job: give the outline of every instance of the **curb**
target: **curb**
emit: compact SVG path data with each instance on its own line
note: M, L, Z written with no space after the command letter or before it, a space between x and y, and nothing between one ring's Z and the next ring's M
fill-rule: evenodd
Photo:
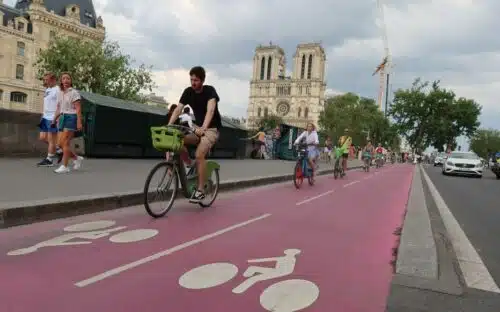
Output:
M407 287L433 291L453 295L462 295L464 291L464 284L456 254L451 244L448 233L424 177L423 167L419 166L415 169L406 213L397 254L396 273L393 278L392 284ZM422 218L424 208L426 210L428 227L420 228L421 232L418 232L418 218ZM423 203L415 200L415 196L423 196ZM420 208L414 205L420 204ZM422 258L422 252L426 254ZM411 203L414 207L410 207Z
M131 191L128 192L94 195L75 196L71 197L12 203L0 204L0 229L39 222L111 210L143 204L143 191ZM224 192L257 186L262 185L271 184L289 181L294 177L291 173L286 175L280 175L260 177L240 180L235 180L221 181L219 191ZM325 175L333 173L333 169L319 170L318 175ZM349 170L358 169L363 166L354 166L347 169Z

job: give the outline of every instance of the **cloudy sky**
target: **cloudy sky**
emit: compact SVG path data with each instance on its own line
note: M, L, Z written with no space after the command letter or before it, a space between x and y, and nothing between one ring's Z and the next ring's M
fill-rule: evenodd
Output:
M256 45L271 41L283 47L287 54L287 62L291 64L296 45L304 42L321 41L327 53L328 89L332 92L354 92L376 99L378 79L370 75L383 56L383 47L375 0L355 0L351 2L343 0L245 0L162 0L93 0L97 13L103 17L109 39L118 41L126 53L139 61L153 66L159 94L165 96L169 102L177 102L182 91L189 83L188 71L191 66L202 64L208 71L207 83L215 85L221 96L221 108L225 114L241 117L246 115L253 54ZM496 103L500 90L500 42L498 38L500 1L490 0L385 0L389 43L395 64L392 89L409 86L415 77L431 80L440 79L444 86L451 88L460 96L473 98L483 105L482 126L500 128L500 105Z

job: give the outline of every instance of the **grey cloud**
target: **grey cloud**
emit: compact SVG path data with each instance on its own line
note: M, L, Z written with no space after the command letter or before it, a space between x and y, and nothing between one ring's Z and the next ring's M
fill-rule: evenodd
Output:
M160 11L158 1L144 0L134 3L117 0L108 0L106 11L124 15L136 21L134 31L147 39L143 47L123 46L125 50L136 58L160 70L201 64L223 76L244 79L250 79L249 67L236 67L230 64L244 64L252 62L255 46L273 41L285 49L289 68L297 43L321 40L327 51L340 46L348 39L359 39L378 38L381 34L375 25L376 9L374 0L343 1L313 0L306 2L299 0L257 0L251 1L207 0L196 4L216 24L218 33L214 34L203 28L193 35L187 35L181 30L179 17L175 13L176 2L167 0ZM471 15L469 21L475 22L467 24L458 20L456 25L446 25L450 33L428 30L412 33L415 38L403 38L413 46L408 55L394 55L396 67L392 89L408 86L416 76L430 81L436 79L450 80L450 84L485 83L493 77L486 72L500 72L499 63L490 58L475 60L467 56L500 51L500 41L495 30L500 29L500 21L495 15L500 9L500 1L486 0L477 3L482 15L478 19ZM328 87L337 90L357 92L364 96L376 97L378 89L378 78L370 76L382 57L374 52L372 57L361 60L349 56L338 58L328 54ZM410 0L391 0L389 6L405 11L416 2ZM196 13L185 22L196 24ZM483 119L488 120L487 112L495 112L485 107ZM424 5L432 0L424 0L418 3ZM388 25L397 31L398 25ZM145 45L154 52L144 50ZM443 24L448 21L443 15ZM423 27L427 21L421 20ZM494 103L481 103L488 106Z

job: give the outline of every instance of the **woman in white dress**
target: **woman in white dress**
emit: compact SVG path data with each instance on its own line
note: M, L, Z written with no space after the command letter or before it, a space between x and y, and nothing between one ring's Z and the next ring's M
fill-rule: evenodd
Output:
M303 141L307 145L309 166L312 168L314 175L316 170L316 162L320 154L318 148L319 144L319 140L317 132L316 132L314 124L308 123L306 131L302 132L300 136L295 141L294 145L297 145Z

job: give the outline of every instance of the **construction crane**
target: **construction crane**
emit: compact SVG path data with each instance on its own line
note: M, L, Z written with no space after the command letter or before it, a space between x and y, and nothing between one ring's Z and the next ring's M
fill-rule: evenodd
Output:
M378 73L380 77L379 86L378 98L377 103L381 111L383 103L385 104L384 111L387 115L388 105L389 81L390 76L390 72L392 64L392 60L389 48L387 33L387 29L385 21L383 0L378 0L376 1L380 16L380 26L382 34L382 39L384 47L384 57L382 61L376 68L372 75L373 76Z

